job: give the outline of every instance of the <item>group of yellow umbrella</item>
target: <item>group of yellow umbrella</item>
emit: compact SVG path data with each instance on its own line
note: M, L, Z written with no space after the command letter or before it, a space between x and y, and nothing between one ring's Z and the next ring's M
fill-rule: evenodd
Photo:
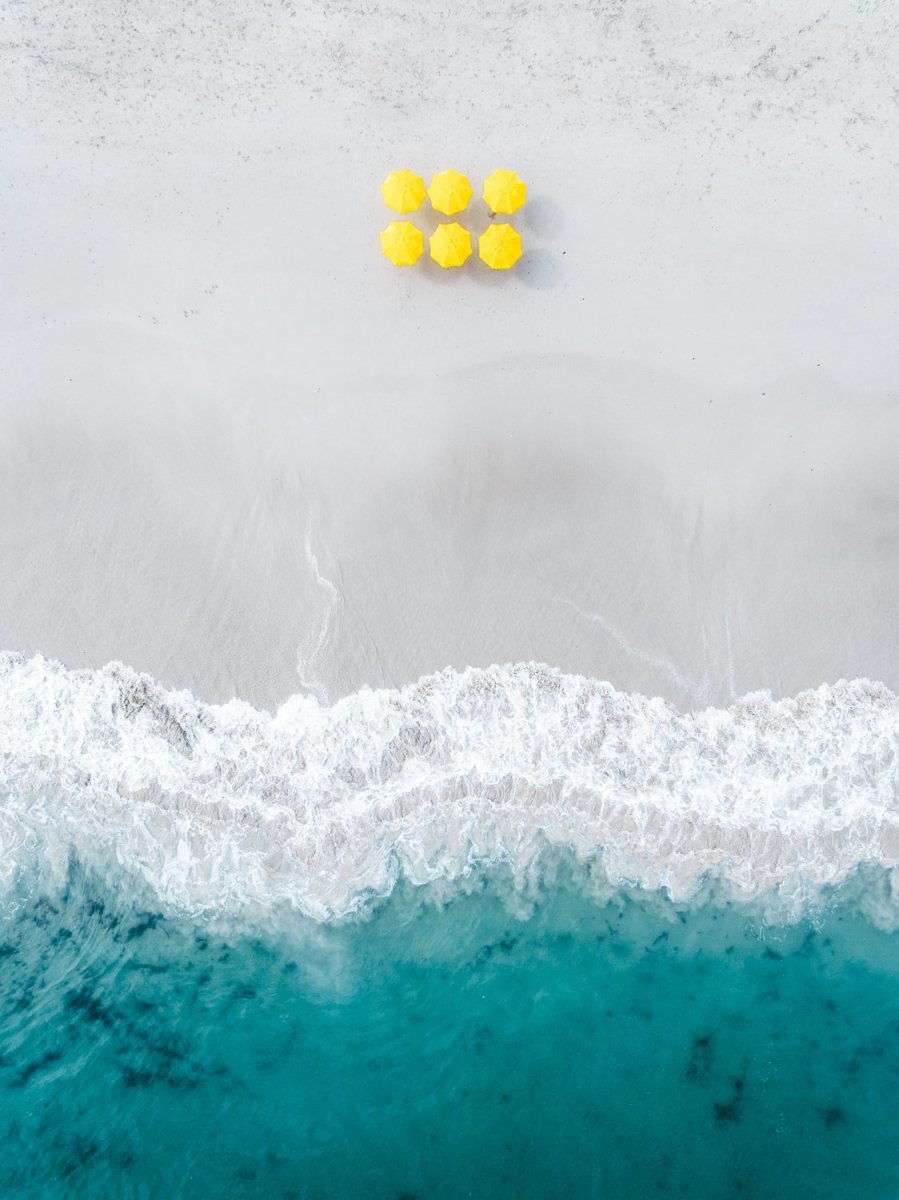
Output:
M417 211L428 197L434 210L451 217L465 210L473 196L473 188L465 175L453 170L436 172L427 188L421 177L409 169L390 172L381 186L382 195L387 205L401 214ZM479 258L493 270L511 269L522 256L521 236L509 223L496 223L489 226L477 240ZM391 221L380 234L382 253L396 266L413 266L424 252L425 234L411 221ZM472 254L472 236L468 230L456 222L439 224L428 240L430 257L443 268L461 267ZM513 170L496 170L484 182L482 196L491 214L512 214L526 201L526 184Z

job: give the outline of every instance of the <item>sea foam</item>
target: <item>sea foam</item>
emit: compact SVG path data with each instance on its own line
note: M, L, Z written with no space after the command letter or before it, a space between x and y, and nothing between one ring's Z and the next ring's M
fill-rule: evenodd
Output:
M133 882L161 906L190 913L268 912L285 906L321 921L345 917L391 891L398 880L469 886L489 864L501 864L525 890L557 850L575 859L597 892L628 883L686 902L710 876L739 899L775 898L782 911L802 912L826 886L839 884L864 863L882 868L875 918L889 924L899 919L899 696L865 679L822 686L786 700L752 693L726 708L683 714L661 700L618 692L612 685L532 663L439 671L399 690L364 690L327 707L306 696L293 696L272 715L237 700L214 707L117 663L98 670L69 670L51 660L0 655L0 887L8 902L24 888L62 886L72 861L109 880Z

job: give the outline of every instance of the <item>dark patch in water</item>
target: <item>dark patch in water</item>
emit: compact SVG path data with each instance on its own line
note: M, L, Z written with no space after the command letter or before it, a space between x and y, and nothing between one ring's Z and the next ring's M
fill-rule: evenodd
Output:
M162 914L156 913L148 913L143 915L143 919L129 929L127 934L126 941L131 941L142 936L149 931L154 930L162 919Z
M494 952L498 950L506 954L510 954L514 949L517 943L518 939L507 932L503 937L496 942L482 946L475 958L475 963L479 964L493 957Z
M769 947L766 947L762 957L771 960L778 961L782 961L783 957L781 954Z
M738 1105L736 1101L730 1101L726 1102L715 1102L714 1109L716 1123L722 1124L727 1123L739 1123L740 1119L740 1114Z
M159 1081L163 1078L147 1070L140 1070L127 1066L122 1070L122 1079L125 1086L129 1088L143 1088L151 1086L155 1082Z
M60 1176L66 1177L85 1165L98 1154L99 1148L96 1142L88 1138L76 1137L71 1146L68 1159L60 1169Z
M36 902L30 914L32 922L39 928L46 928L51 922L52 918L59 915L59 910L47 900L43 899Z
M740 1122L742 1115L742 1098L745 1087L745 1075L740 1075L733 1080L733 1097L728 1101L714 1103L714 1109L715 1119L717 1124L725 1124L729 1123L736 1124Z
M15 954L17 948L14 944L6 943L1 945L0 946L0 961L1 961Z
M821 1115L823 1122L828 1129L833 1128L838 1125L845 1124L847 1119L844 1110L837 1106L832 1106L822 1110Z
M713 1039L713 1033L696 1036L693 1041L688 1065L686 1071L687 1078L701 1084L707 1081L711 1071L714 1056Z
M15 1082L16 1086L21 1087L25 1086L31 1079L36 1074L47 1066L62 1059L62 1055L61 1051L55 1050L50 1050L40 1057L27 1065L20 1073Z
M810 930L806 935L801 945L795 953L804 957L808 957L813 954L816 948L815 944L816 938L815 930Z
M179 1061L185 1061L187 1057L186 1051L179 1046L174 1039L168 1040L159 1039L148 1043L153 1050L162 1057L170 1060Z
M91 899L87 904L87 914L91 917L97 917L105 928L113 932L119 927L122 922L121 916L107 909L104 903L98 899ZM117 936L115 940L119 940Z
M88 1021L101 1023L108 1028L113 1027L114 1021L106 1007L92 994L87 987L67 992L64 1003L67 1010L81 1012Z

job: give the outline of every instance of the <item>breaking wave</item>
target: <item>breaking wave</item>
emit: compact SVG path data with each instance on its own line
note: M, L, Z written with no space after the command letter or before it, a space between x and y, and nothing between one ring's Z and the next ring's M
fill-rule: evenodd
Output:
M899 698L884 686L863 680L826 685L782 701L757 692L726 708L685 715L661 700L621 693L610 685L533 663L440 671L400 690L363 690L326 708L310 697L294 696L272 715L237 700L214 707L116 663L99 670L69 670L51 660L0 654L0 888L8 903L25 889L62 887L73 861L111 882L131 881L162 906L191 913L266 913L284 905L323 922L360 912L400 881L471 888L490 864L502 864L521 895L542 878L554 856L567 855L598 894L628 883L686 902L710 879L740 900L776 902L782 912L800 912L829 886L839 884L865 863L879 868L878 921L899 921Z

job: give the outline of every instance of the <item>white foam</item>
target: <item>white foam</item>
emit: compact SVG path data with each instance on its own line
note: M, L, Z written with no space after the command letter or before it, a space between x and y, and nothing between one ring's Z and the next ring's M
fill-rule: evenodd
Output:
M9 892L34 870L47 885L64 879L72 855L92 870L140 880L161 904L197 913L268 910L283 903L321 920L349 913L405 876L412 881L463 880L488 861L503 860L522 881L534 872L546 847L569 847L605 880L667 889L675 899L688 898L706 874L717 875L741 898L776 893L799 905L820 886L837 883L863 862L894 868L899 861L899 697L871 681L838 682L778 702L759 692L728 707L686 716L660 700L619 693L608 684L531 663L441 672L400 690L362 691L325 708L312 698L295 696L272 715L238 701L211 707L116 663L99 670L69 670L44 658L1 655L0 662L0 884Z

